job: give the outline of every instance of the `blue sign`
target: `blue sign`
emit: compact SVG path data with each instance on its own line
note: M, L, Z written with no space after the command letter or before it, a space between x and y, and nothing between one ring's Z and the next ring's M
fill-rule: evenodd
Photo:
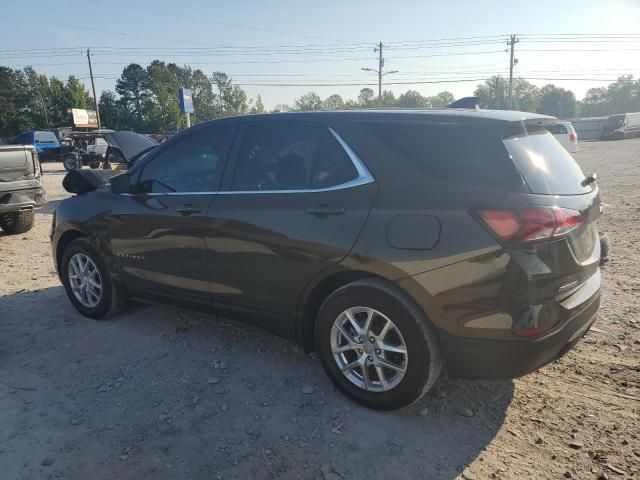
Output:
M194 111L192 93L191 89L183 88L179 88L179 101L180 111L186 113L193 113Z

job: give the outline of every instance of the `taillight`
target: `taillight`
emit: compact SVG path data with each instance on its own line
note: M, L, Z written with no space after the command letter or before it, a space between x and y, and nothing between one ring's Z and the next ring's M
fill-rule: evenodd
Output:
M577 140L577 138L575 134L570 134L570 138L569 136L571 142L576 142Z
M482 209L477 211L478 215L487 226L505 243L526 243L551 239L565 235L582 224L582 218L579 212L574 210L556 207L529 207L520 209Z

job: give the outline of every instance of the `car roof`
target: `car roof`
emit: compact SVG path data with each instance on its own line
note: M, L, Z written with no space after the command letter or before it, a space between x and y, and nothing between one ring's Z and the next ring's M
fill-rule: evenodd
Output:
M369 117L378 119L399 120L404 116L419 117L447 120L451 121L457 119L478 119L482 121L502 123L525 121L541 121L545 123L557 123L554 117L532 113L516 111L497 110L455 109L444 109L364 109L342 110L328 110L293 112L282 112L262 114L252 114L233 117L226 117L227 120L246 120L250 119L271 120L279 119L298 120L335 120L353 118L361 119ZM216 122L224 119L212 120Z

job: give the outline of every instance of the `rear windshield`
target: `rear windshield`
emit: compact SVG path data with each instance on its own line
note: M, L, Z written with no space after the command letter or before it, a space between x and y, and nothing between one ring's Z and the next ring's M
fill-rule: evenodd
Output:
M520 125L507 128L503 141L520 173L527 183L532 193L541 194L572 195L588 193L592 190L592 186L582 186L581 182L585 179L585 175L573 158L545 127Z
M54 133L46 131L37 131L39 132L35 132L35 142L38 143L42 143L57 142L57 138Z
M452 183L482 188L521 192L524 186L523 181L510 158L501 140L501 132L494 126L475 125L471 126L462 126L454 124L443 124L408 122L379 122L372 121L359 123L363 128L383 144L387 153L400 158L417 166L432 178Z

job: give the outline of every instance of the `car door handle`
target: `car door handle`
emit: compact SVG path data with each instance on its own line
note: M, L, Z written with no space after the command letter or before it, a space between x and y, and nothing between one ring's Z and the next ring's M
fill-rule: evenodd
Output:
M345 208L337 208L324 204L320 205L306 209L306 213L314 215L340 215L345 213Z
M196 206L190 204L186 204L176 208L176 211L184 216L187 216L196 213L201 213L202 211L202 207Z

